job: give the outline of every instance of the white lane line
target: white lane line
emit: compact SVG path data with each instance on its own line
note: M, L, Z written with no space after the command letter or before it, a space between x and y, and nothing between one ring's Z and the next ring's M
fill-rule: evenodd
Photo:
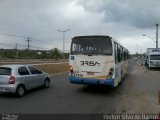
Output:
M59 63L45 63L33 64L30 65L42 65L55 64L65 64L69 62L61 62Z
M55 74L51 74L50 77L53 76L63 74L68 73L68 71L66 72L57 73Z

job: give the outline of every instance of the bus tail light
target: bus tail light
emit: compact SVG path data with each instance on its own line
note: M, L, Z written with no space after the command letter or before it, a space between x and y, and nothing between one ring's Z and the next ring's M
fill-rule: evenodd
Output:
M110 68L108 75L108 78L112 78L114 72L114 68Z

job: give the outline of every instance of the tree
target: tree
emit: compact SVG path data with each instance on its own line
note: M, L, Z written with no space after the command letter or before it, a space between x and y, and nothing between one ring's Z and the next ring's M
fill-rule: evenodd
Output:
M57 59L64 57L63 56L62 52L60 52L62 51L57 48L55 48L51 50L51 57L55 59L57 62Z

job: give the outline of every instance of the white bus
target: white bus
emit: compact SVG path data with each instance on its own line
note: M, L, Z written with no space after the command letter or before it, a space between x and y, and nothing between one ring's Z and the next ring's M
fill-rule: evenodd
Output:
M160 68L160 48L147 48L146 57L149 69L154 68Z
M127 71L128 63L128 54L129 54L128 50L124 48L121 44L113 38L109 36L97 35L93 35L89 36L77 36L73 38L72 39L71 45L69 62L70 66L69 79L71 83L78 84L90 84L90 85L94 84L105 85L109 85L114 87L118 85L122 80Z

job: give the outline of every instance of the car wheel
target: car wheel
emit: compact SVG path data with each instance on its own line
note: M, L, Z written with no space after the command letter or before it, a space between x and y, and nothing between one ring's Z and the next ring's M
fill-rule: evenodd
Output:
M45 79L44 83L44 87L47 88L50 86L50 80L49 79Z
M25 95L25 89L23 85L21 85L17 87L17 91L16 92L17 96L21 97Z

